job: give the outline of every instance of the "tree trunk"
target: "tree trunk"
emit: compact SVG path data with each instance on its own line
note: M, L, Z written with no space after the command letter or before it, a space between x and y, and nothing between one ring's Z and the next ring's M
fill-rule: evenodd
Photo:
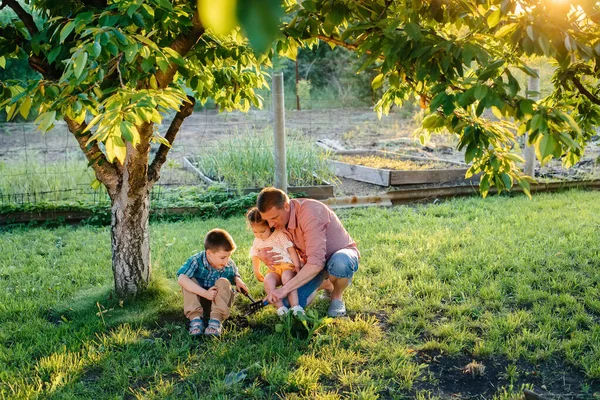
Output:
M128 143L125 165L120 168L122 175L119 186L111 195L112 205L111 210L112 262L116 292L119 297L135 295L142 292L148 285L151 273L149 233L150 185L147 179L148 166L147 161L147 146L140 144L136 150Z
M149 229L149 198L148 193L130 198L126 193L113 199L112 208L111 234L112 238L112 262L116 293L120 297L135 295L144 290L148 285L151 271L150 262Z

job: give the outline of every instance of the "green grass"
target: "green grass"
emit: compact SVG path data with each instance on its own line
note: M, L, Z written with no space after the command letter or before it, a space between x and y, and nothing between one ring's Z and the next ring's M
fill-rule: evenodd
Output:
M13 228L0 232L0 398L30 398L38 396L64 399L77 398L294 398L327 399L350 398L450 398L448 375L457 374L467 382L482 382L458 372L454 366L439 373L442 363L477 360L487 366L486 378L495 386L488 398L517 399L524 387L545 385L551 390L584 396L600 390L595 380L600 379L600 257L598 253L600 194L596 192L572 191L535 196L531 201L522 196L450 200L436 205L359 209L340 213L343 222L358 243L362 256L360 268L346 297L350 318L336 320L320 329L310 340L291 338L275 331L276 319L272 310L265 310L250 318L250 328L227 327L221 340L190 339L182 312L182 298L175 280L175 270L192 254L200 249L204 232L218 226L231 232L239 247L233 257L256 298L261 294L261 286L253 280L248 253L252 238L242 218L151 224L153 279L150 291L142 297L121 303L111 295L110 235L108 228L66 226L52 229ZM248 368L247 375L240 383L226 384L226 375ZM321 299L312 307L323 314L328 304ZM566 372L570 387L551 374Z
M273 143L274 143L273 133L271 129L264 129L260 131L248 131L234 135L222 141L215 147L196 157L195 161L197 166L205 175L218 182L223 182L229 187L238 189L263 187L273 185L274 169ZM327 154L314 144L310 137L302 136L302 132L289 132L286 139L286 156L289 186L306 186L322 184L319 180L323 179L330 182L335 181L335 176L330 170L327 163Z

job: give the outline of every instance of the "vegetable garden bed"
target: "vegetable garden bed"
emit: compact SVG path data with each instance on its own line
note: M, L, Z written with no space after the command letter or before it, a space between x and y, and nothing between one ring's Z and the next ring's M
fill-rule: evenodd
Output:
M304 194L306 197L321 200L333 197L334 193L334 186L330 183L316 176L314 177L315 185L294 186L288 186L288 193ZM201 180L210 185L214 185L223 184L227 190L238 190L241 194L245 194L259 192L263 188L257 187L240 188L238 189L228 186L228 183L221 180L215 177L209 177L197 167L197 163L193 157L184 157L184 168L198 175Z
M435 184L451 182L467 182L474 183L478 182L478 177L464 178L468 168L466 164L452 161L414 156L374 150L346 150L333 152L333 159L328 160L335 175L381 186L396 186L422 184Z

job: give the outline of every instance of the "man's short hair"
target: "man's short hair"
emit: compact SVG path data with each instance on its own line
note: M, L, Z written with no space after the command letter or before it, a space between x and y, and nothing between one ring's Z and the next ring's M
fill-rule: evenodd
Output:
M282 209L284 205L289 199L286 193L279 189L272 187L267 187L262 190L259 194L257 198L257 207L260 213L268 212L271 208L275 207L278 209Z
M213 229L206 234L204 241L204 246L205 250L218 251L234 251L236 248L235 242L229 233L222 229Z

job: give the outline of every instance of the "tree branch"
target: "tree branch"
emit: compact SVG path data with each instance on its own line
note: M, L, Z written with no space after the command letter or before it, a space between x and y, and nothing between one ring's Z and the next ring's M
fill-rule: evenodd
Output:
M118 185L117 172L114 165L108 162L108 161L96 143L90 146L86 147L86 143L90 136L90 134L81 134L87 125L85 122L81 123L81 124L70 118L65 116L64 118L67 123L69 130L73 135L77 141L86 158L95 172L96 178L106 186L109 191L114 190ZM98 161L103 161L100 166Z
M327 43L332 43L339 46L346 48L353 51L357 50L358 46L354 44L348 43L339 39L334 38L322 35L317 35L316 37L321 40ZM366 53L370 54L369 52Z
M35 24L33 17L15 0L3 0L2 8L7 5L14 11L24 24L28 31L32 37L39 32L38 28Z
M588 98L591 102L597 105L600 105L600 99L594 95L586 89L578 78L572 75L571 79L574 84L580 92L582 94Z
M198 10L194 14L192 21L192 28L190 32L180 34L171 45L170 47L183 57L187 54L196 43L205 31L205 29L202 25L199 17ZM156 74L157 83L160 88L166 88L171 83L178 67L175 63L170 63L168 70L164 73L159 70Z
M82 2L84 5L93 7L98 8L105 8L109 5L108 4L107 0L82 0Z
M171 123L165 136L165 138L172 146L176 137L185 118L191 115L193 111L196 102L195 98L191 96L187 96L189 102L183 103ZM167 145L161 144L148 170L148 180L151 186L160 178L160 170L165 161L166 161L167 155L170 149Z

